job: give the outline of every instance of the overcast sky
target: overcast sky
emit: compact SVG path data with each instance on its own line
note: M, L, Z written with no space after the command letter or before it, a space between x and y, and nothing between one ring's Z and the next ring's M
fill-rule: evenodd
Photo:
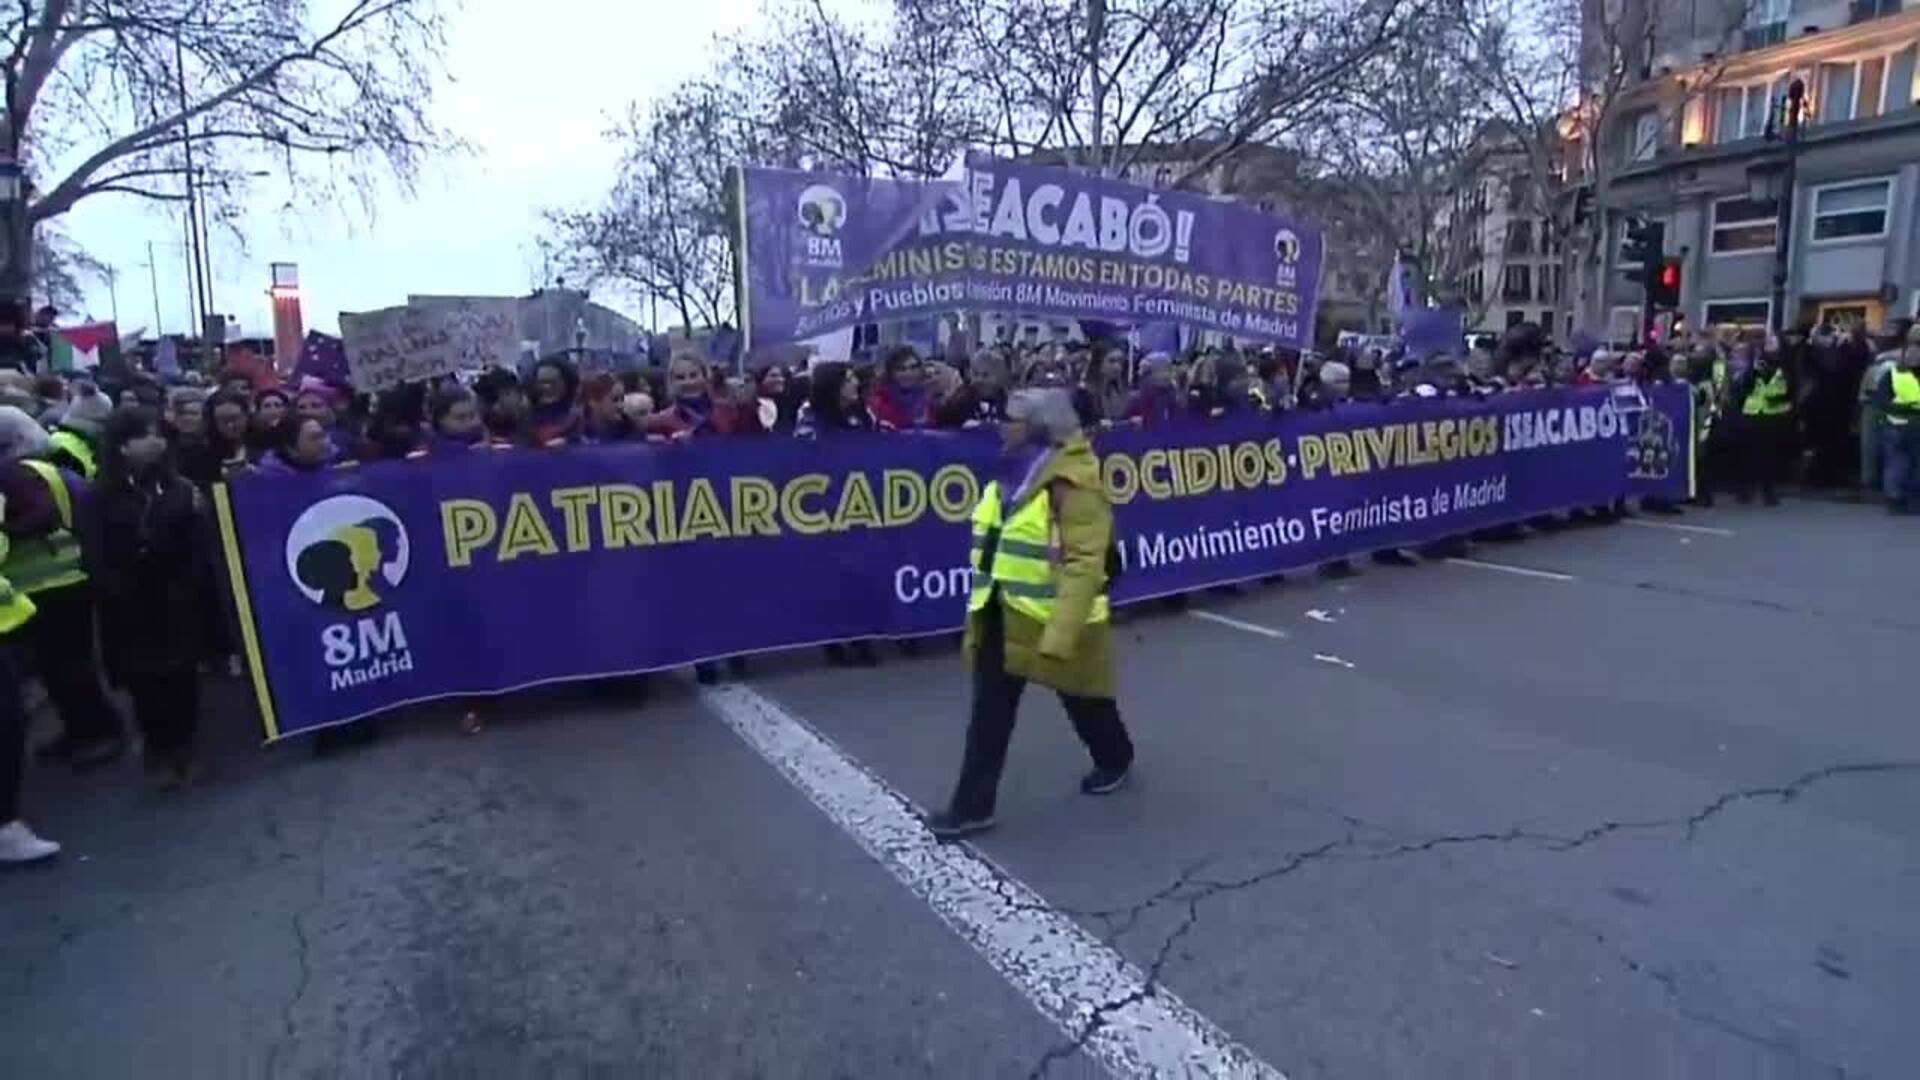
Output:
M265 293L272 261L299 264L307 327L335 331L338 313L401 303L408 293L524 294L535 282L531 242L543 207L588 202L606 188L618 152L603 133L630 101L652 99L699 70L714 34L742 27L759 13L759 0L547 0L535 5L473 0L452 18L446 64L453 80L436 95L439 122L474 145L474 155L430 166L413 198L383 192L371 221L363 212L293 202L284 183L263 179L247 214L245 244L216 228L212 244L217 310L233 314L248 337L271 333ZM128 197L104 195L83 202L64 218L67 231L84 249L118 269L118 318L123 331L153 326L155 304L146 246L154 244L160 323L169 333L184 330L190 310L180 214ZM88 312L63 313L62 323L113 317L114 297L104 283L89 287Z

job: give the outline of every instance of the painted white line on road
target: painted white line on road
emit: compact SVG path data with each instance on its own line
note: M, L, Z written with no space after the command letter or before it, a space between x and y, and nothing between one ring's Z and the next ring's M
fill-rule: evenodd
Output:
M1188 613L1191 617L1277 640L1285 640L1289 638L1289 634L1283 630L1241 620L1228 616L1205 610L1190 610Z
M1037 893L965 846L935 842L907 800L801 720L751 688L734 685L701 689L701 701L972 946L1060 1030L1077 1039L1105 1003L1128 1002L1100 1014L1104 1018L1082 1045L1089 1055L1120 1077L1284 1077L1160 985L1149 987L1141 970L1046 903Z
M1507 573L1515 575L1562 582L1577 580L1573 575L1550 571L1466 558L1447 558L1447 563L1479 569Z
M1734 530L1719 527L1703 526L1669 522L1650 521L1631 518L1624 519L1619 523L1635 527L1666 530L1719 537L1731 537L1735 535Z

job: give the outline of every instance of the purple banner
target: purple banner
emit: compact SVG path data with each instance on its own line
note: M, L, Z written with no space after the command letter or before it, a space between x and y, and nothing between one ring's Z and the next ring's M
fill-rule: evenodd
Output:
M748 168L743 171L744 265L748 321L756 347L791 341L862 322L902 319L940 311L987 311L1095 320L1116 324L1176 323L1299 348L1310 346L1324 249L1319 229L1235 203L1187 192L1156 191L1105 177L975 156L961 176L942 181L906 181Z
M461 454L297 477L241 477L216 494L245 647L270 738L342 723L411 702L664 668L724 656L864 637L920 635L959 627L968 590L969 516L998 447L992 432L741 439ZM1683 386L1654 390L1647 408L1602 389L1515 393L1484 401L1438 399L1280 416L1250 415L1154 430L1114 429L1096 440L1126 569L1112 587L1117 603L1263 576L1394 545L1413 545L1557 510L1602 505L1631 494L1685 497L1691 481L1690 395Z

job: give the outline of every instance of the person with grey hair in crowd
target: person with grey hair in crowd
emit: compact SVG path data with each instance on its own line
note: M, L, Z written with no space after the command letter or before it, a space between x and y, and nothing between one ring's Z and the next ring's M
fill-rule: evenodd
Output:
M1113 517L1096 456L1078 420L1068 389L1031 387L1011 395L1000 457L974 511L971 562L974 576L964 643L973 671L973 699L960 774L947 809L927 818L934 836L949 841L993 828L997 790L1022 693L1029 680L1054 688L1094 764L1079 786L1088 795L1107 795L1122 786L1133 762L1134 748L1117 707L1107 589L1118 566L1113 540Z

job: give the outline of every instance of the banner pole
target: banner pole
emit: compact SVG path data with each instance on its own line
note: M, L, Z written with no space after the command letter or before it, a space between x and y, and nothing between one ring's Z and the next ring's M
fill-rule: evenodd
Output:
M740 336L740 348L737 366L744 371L745 360L753 345L751 332L748 259L748 234L744 168L737 165L730 167L731 206L734 228L731 245L733 258L734 286L737 328Z

